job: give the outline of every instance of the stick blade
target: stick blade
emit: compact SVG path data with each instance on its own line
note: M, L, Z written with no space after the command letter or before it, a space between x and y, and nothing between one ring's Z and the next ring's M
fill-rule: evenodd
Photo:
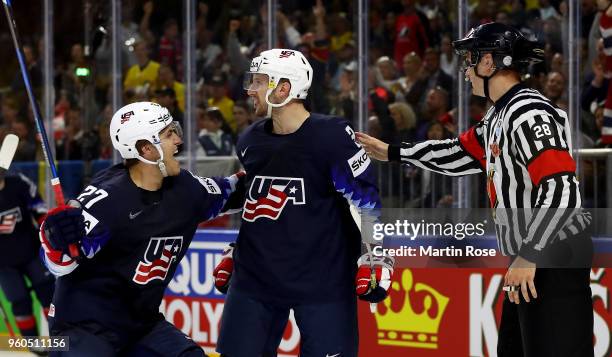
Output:
M18 146L19 139L16 135L12 134L8 134L4 139L1 147L0 148L0 168L8 170L12 161Z

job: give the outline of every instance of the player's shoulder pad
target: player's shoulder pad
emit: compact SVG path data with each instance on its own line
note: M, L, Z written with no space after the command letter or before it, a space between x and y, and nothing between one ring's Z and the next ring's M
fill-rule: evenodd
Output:
M14 175L7 175L5 178L7 185L15 187L21 186L23 190L27 190L28 194L32 197L36 196L37 187L31 179L22 173L18 173Z
M126 175L129 176L129 172L124 164L117 164L110 167L100 171L93 176L90 184L97 187L104 186L108 187L119 184Z
M98 173L90 183L78 196L77 199L82 206L85 223L86 233L89 234L97 227L103 227L111 229L121 224L128 215L127 211L129 207L118 203L125 200L127 196L126 192L130 189L131 181L128 170L122 165L115 165Z
M311 114L310 120L312 120L311 126L320 131L320 135L331 143L337 142L345 137L349 137L354 140L354 130L351 123L346 119L342 117L319 114Z

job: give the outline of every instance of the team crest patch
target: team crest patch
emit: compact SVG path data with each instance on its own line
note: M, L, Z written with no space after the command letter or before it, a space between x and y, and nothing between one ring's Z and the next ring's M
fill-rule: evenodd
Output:
M295 52L293 51L288 50L284 50L280 52L279 58L287 58L295 55Z
M134 113L132 110L121 115L121 124L123 124L129 120L132 115L134 115Z
M243 209L243 219L247 221L252 222L260 218L267 218L273 220L277 220L285 208L287 204L298 205L306 205L304 181L302 178L263 176L256 176L251 183Z
M9 234L13 233L18 222L21 222L22 218L21 210L18 206L13 208L2 212L0 212L0 234Z
M173 262L177 261L182 247L182 236L175 236L173 237L152 237L143 256L136 269L133 279L136 284L144 285L156 279L164 281Z

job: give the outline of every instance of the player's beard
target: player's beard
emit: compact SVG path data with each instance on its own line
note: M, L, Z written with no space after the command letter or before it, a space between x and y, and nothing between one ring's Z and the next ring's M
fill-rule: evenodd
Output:
M179 174L180 172L180 164L176 158L175 157L176 153L179 151L175 149L174 151L168 150L167 149L164 153L164 157L163 161L165 165L166 171L168 176L175 176Z
M267 108L268 104L266 102L264 98L263 102L260 98L256 98L254 99L254 103L255 115L258 117L263 117L267 116Z

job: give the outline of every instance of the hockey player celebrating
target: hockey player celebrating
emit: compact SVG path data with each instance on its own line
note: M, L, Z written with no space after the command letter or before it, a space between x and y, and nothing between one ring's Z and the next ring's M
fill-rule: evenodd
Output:
M28 178L21 174L16 175L7 173L17 145L18 137L9 134L4 141L0 153L0 287L11 305L16 324L20 331L22 336L38 336L38 332L32 306L30 290L26 285L25 277L30 280L31 288L35 293L44 310L47 311L53 295L54 278L45 268L38 256L40 245L37 234L38 224L47 212L46 206L39 194L37 188Z
M245 185L247 191L242 213L242 225L234 248L229 248L214 272L217 288L224 291L229 287L222 318L217 349L225 357L275 356L292 308L301 334L300 356L357 356L358 341L357 310L355 292L364 300L377 303L386 297L393 268L393 259L375 257L365 252L359 260L362 248L359 229L350 212L350 203L360 210L363 222L371 222L380 206L378 190L374 182L371 163L361 146L354 141L354 131L345 119L307 112L303 104L312 81L313 71L307 60L298 50L274 49L263 52L252 60L244 86L254 103L256 115L268 118L252 125L243 133L237 144L238 156L247 173Z
M506 298L503 306L497 352L499 356L593 356L593 312L589 275L591 240L585 233L589 218L580 211L581 200L572 151L570 125L567 114L538 92L527 88L521 83L520 74L529 64L543 60L543 50L512 27L498 23L488 23L475 28L464 38L452 44L464 60L465 79L472 84L473 94L488 98L494 104L480 122L455 139L388 145L365 134L358 133L358 138L370 155L379 160L394 160L449 175L463 175L487 172L490 206L498 213L494 216L499 246L502 253L513 258L505 277ZM559 265L572 268L547 269Z
M114 166L96 176L71 205L61 206L51 211L41 227L40 233L46 265L58 278L49 316L51 335L70 337L70 351L56 354L63 356L204 356L203 350L193 341L164 319L158 311L164 292L195 233L198 223L216 217L238 181L237 175L227 178L215 179L198 177L180 168L175 156L182 141L180 127L173 119L166 108L151 102L138 102L123 107L111 118L110 131L113 145L125 159L125 163ZM68 254L70 244L78 244L82 255L76 259Z

